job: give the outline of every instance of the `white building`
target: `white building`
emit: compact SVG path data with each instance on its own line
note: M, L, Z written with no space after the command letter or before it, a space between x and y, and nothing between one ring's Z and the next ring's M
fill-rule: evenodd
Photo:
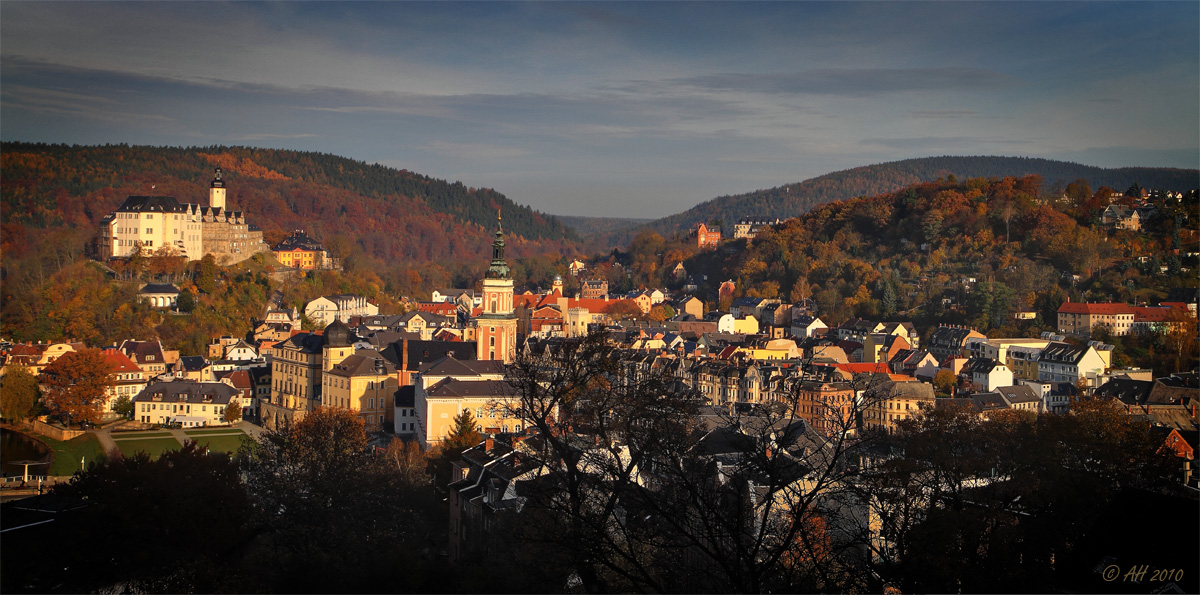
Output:
M347 322L354 316L373 316L379 313L378 306L370 303L365 297L349 294L337 294L317 298L307 303L304 309L304 315L318 327L324 328L336 320Z

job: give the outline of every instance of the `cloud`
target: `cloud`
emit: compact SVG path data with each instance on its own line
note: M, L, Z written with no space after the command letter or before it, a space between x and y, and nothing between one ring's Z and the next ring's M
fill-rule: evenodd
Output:
M141 120L168 121L172 119L163 116L122 110L114 100L103 96L22 85L4 85L2 95L5 108L66 117L78 117L114 123Z
M926 136L922 137L874 138L865 138L857 144L864 146L881 146L894 149L903 149L911 151L942 150L957 146L966 147L980 147L991 144L1010 145L1023 145L1029 142L1025 140L1011 140L992 137L988 138L965 136Z
M250 133L238 136L230 137L230 140L242 142L249 141L256 141L278 139L289 140L316 137L320 135L308 133L284 134L262 133Z
M434 141L428 146L429 150L444 157L478 160L516 158L528 155L529 151L518 147L504 146L481 143L464 143L441 141Z
M917 118L940 119L955 119L970 116L974 116L979 113L973 110L957 109L952 109L948 110L915 110L908 112L911 116Z
M939 68L843 68L819 69L790 73L761 74L743 73L726 73L669 79L660 82L633 81L626 88L630 90L652 91L659 86L686 88L704 91L737 91L772 94L803 94L866 97L894 93L917 91L988 91L1017 85L1019 79L993 70L976 68L943 67Z

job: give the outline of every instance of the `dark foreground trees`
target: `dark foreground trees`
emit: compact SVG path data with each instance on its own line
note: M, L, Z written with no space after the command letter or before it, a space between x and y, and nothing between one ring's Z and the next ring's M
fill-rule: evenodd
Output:
M62 510L48 525L25 528L4 536L4 550L15 552L27 548L31 559L5 565L4 572L18 578L4 591L85 592L108 588L114 592L226 592L246 590L237 570L240 554L249 536L246 526L250 508L240 481L238 467L227 454L211 454L191 441L181 449L153 458L143 452L126 458L116 452L53 491L53 499L38 507Z
M1151 427L1102 402L1080 402L1071 416L1039 415L1022 412L996 413L986 421L970 408L927 409L893 435L849 431L872 396L869 377L853 384L860 392L847 417L830 407L827 419L813 419L815 405L799 391L779 391L775 403L711 406L677 380L692 372L680 358L616 351L595 336L582 341L546 341L511 367L510 379L521 398L514 404L533 433L514 447L523 465L511 488L521 512L499 513L516 547L482 561L476 568L490 568L503 561L531 566L521 577L538 577L528 590L607 592L862 592L897 588L906 592L1043 592L1078 583L1075 566L1065 565L1087 535L1094 534L1104 506L1131 489L1167 494L1177 491L1178 461L1165 452Z
M245 445L239 454L253 510L251 523L258 537L250 559L258 578L278 592L346 592L429 591L435 545L441 547L444 525L433 526L443 504L434 500L432 489L424 476L398 465L397 457L378 456L370 449L362 422L352 411L319 407L293 426L263 434L258 441Z
M869 543L874 572L885 583L906 592L1050 592L1075 581L1100 559L1087 562L1082 572L1065 564L1089 532L1094 532L1107 505L1131 489L1163 494L1183 492L1177 478L1178 460L1165 451L1149 424L1133 419L1106 401L1076 402L1072 415L1037 415L1021 412L999 412L985 422L971 408L940 408L903 423L901 431L885 441L890 451L904 454L887 458L864 475L858 485L863 501L870 503L871 519L881 527Z
M851 446L844 431L820 437L797 414L796 401L744 407L712 407L676 379L682 362L668 357L620 357L597 334L581 341L550 342L520 360L509 372L520 399L516 406L536 435L522 443L520 454L539 463L517 483L525 517L512 520L523 546L538 552L529 556L560 572L543 590L579 589L589 592L781 592L853 590L855 578L832 542L826 519L837 511L836 497L849 471L845 455ZM842 419L838 430L847 429L853 418Z

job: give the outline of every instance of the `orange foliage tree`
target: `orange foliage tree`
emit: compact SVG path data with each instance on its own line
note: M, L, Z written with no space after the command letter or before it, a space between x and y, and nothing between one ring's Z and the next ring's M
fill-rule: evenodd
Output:
M62 419L69 425L74 421L85 422L95 422L99 420L106 398L106 390L113 385L111 366L98 349L85 349L80 351L66 353L52 362L42 371L41 380L45 390L44 403L53 415Z

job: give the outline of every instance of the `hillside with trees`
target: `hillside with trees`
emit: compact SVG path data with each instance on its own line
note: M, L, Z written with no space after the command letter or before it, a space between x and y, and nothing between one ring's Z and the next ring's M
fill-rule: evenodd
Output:
M964 157L943 156L912 159L853 168L824 175L801 182L741 194L714 198L681 213L651 222L642 227L666 236L676 233L684 233L699 222L723 222L727 234L732 232L732 225L742 218L765 219L785 219L798 216L831 201L894 192L914 184L955 176L959 179L1038 175L1047 183L1046 192L1063 192L1069 182L1084 179L1094 188L1105 186L1123 191L1134 183L1147 188L1193 189L1200 186L1200 172L1194 169L1150 168L1137 167L1108 169L1067 162L1035 158L978 156ZM641 228L610 232L603 240L613 245L626 244Z
M386 312L400 311L402 298L425 299L432 287L473 287L487 265L500 209L515 281L540 283L565 270L565 263L582 254L577 234L552 217L516 204L494 190L477 188L325 154L233 147L162 148L118 145L82 146L3 143L0 161L4 182L0 190L0 309L0 336L23 341L78 339L93 344L109 344L127 338L158 338L187 354L198 354L211 336L243 335L277 290L288 307L330 293L359 293L377 301ZM131 195L166 195L205 206L214 168L221 167L229 190L228 207L246 212L248 221L260 227L271 245L297 229L305 230L343 264L342 272L319 271L285 283L276 277L277 264L266 254L229 269L160 254L101 264L89 260L100 220ZM167 315L133 299L141 282L172 282L180 287L188 316Z
M1046 192L1038 175L1017 178L948 180L916 184L900 191L830 203L761 233L751 242L736 240L721 250L700 252L684 262L689 271L706 271L713 283L733 278L739 295L778 297L786 301L814 300L823 319L835 324L852 317L913 321L922 329L941 323L968 324L997 337L1026 336L1055 328L1057 309L1064 300L1157 304L1176 288L1196 292L1200 234L1193 223L1200 219L1196 190L1188 191L1182 199L1150 199L1156 213L1138 232L1102 226L1098 216L1109 203L1132 205L1135 199L1103 186L1094 192L1081 180L1072 183L1065 199L1057 190ZM1184 331L1149 337L1096 337L1119 344L1117 353L1151 365L1160 373L1191 369L1197 359L1194 326ZM1033 320L1014 320L1016 312L1035 312Z

